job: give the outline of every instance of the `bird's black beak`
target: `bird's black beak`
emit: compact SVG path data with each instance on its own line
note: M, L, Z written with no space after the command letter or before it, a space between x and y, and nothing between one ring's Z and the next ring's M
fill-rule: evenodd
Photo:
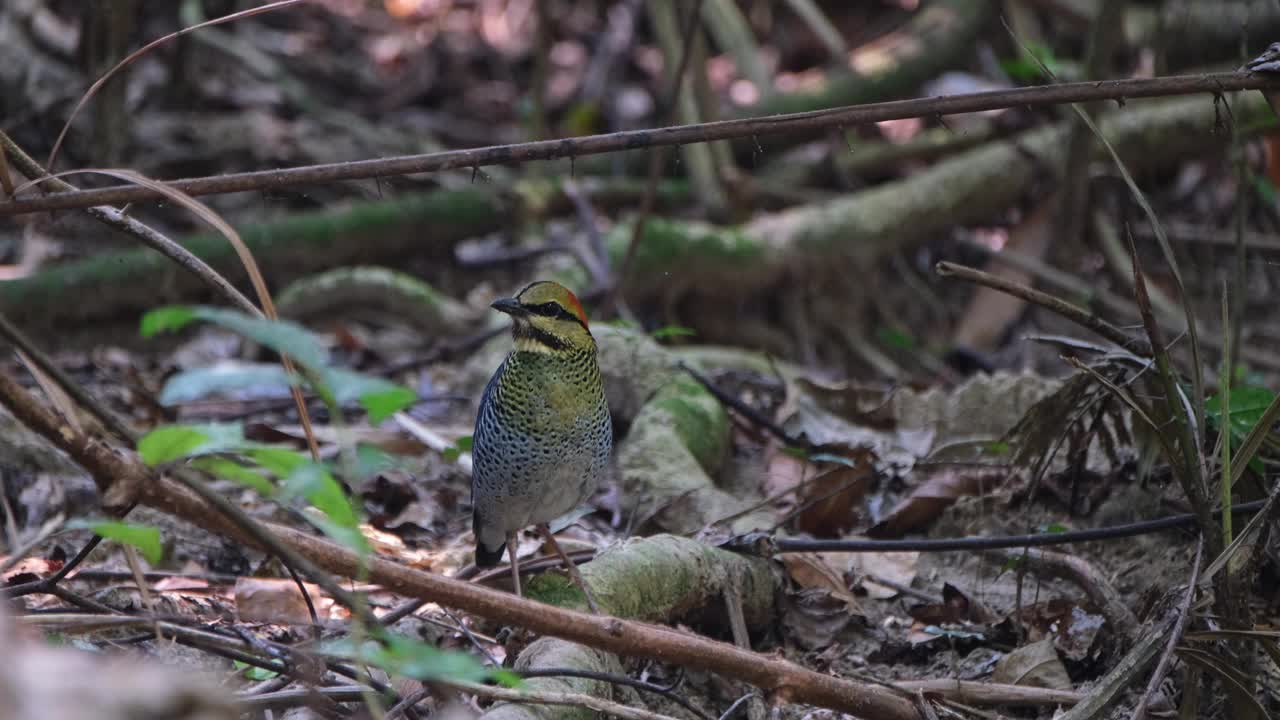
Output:
M519 302L513 298L500 298L491 303L491 308L518 318L527 315L527 311L523 308Z

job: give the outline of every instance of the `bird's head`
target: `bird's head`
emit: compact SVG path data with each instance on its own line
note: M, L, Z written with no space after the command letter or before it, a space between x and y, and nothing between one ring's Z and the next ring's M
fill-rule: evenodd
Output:
M546 353L570 352L595 349L595 344L589 330L585 311L575 295L560 284L550 281L537 281L527 286L512 298L502 298L493 302L491 307L512 316L515 345L518 350Z

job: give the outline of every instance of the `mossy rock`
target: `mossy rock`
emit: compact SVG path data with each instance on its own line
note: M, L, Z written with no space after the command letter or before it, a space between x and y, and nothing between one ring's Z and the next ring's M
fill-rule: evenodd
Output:
M685 373L673 378L663 386L635 419L635 425L648 421L669 426L705 472L712 475L718 471L727 455L729 447L729 419L727 413L716 398L700 384Z
M459 334L477 325L477 314L465 305L439 292L425 281L408 274L377 266L355 266L339 268L295 281L279 294L276 303L281 316L300 320L317 316L325 316L361 308L367 308L405 319L422 331L435 334Z
M533 642L520 654L515 663L515 670L555 668L570 668L617 675L626 673L616 655L546 636ZM591 720L599 715L589 708L552 705L497 703L482 716L488 720ZM618 691L608 681L568 677L528 678L522 685L528 691L583 694L608 700L620 700Z

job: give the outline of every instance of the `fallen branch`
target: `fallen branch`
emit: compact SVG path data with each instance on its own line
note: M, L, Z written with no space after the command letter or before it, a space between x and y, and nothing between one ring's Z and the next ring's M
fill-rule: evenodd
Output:
M578 157L620 151L732 139L811 133L895 119L977 112L1019 106L1034 107L1083 102L1253 90L1280 90L1280 77L1271 74L1239 71L1155 78L1137 78L1028 87L959 95L894 101L778 116L740 119L472 149L177 180L167 183L191 196L270 189L347 180L367 179L542 160ZM122 204L158 198L154 190L132 186L117 186L100 189L62 192L35 198L15 199L0 203L0 217L42 211Z
M522 627L620 655L648 658L714 672L745 681L784 700L839 710L866 718L913 719L918 717L912 703L879 686L819 674L785 660L748 651L666 627L563 609L418 570L375 556L362 563L367 580L399 594L461 609L488 619ZM132 451L120 450L74 432L41 406L7 374L0 373L0 402L27 425L70 456L90 473L104 494L115 481L131 482L140 485L139 501L215 533L260 548L264 543L237 525L188 488L168 478L155 476ZM348 577L361 577L361 558L352 550L293 528L260 522L256 528L280 545L326 571ZM340 587L334 595L347 595Z
M1024 568L1041 576L1054 577L1070 581L1083 590L1116 632L1132 642L1136 640L1141 629L1141 623L1111 583L1088 562L1082 558L1068 554L1035 549L1003 549L989 553L1005 561L1013 560L1022 563Z

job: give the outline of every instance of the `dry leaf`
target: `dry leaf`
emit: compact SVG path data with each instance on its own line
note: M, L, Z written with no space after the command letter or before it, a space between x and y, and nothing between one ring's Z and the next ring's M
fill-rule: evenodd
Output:
M874 538L897 538L908 532L922 528L933 522L948 507L961 497L979 495L991 491L1003 483L1007 476L1004 472L961 470L949 468L930 475L926 481L896 506L885 518L868 530L867 535Z
M1058 656L1051 638L1026 645L1016 649L1004 657L997 663L992 676L992 681L998 683L1022 685L1060 690L1071 690L1072 685L1064 665Z
M855 596L849 591L842 574L814 553L788 553L781 556L790 578L798 585L807 589L820 589L845 602L849 612L865 616Z
M238 577L235 587L236 613L241 621L283 624L311 624L311 617L306 601L293 580L289 579ZM303 583L321 618L325 617L322 610L322 594L317 586Z
M1001 341L1011 327L1024 313L1026 302L1007 293L986 287L978 287L971 298L967 309L962 313L952 340L953 345L983 352L992 352L1000 347ZM1022 256L1041 259L1049 246L1052 234L1052 220L1058 204L1055 198L1051 196L1038 205L1015 227L1009 232L1004 247ZM1033 282L1030 274L999 260L999 254L992 256L988 272L1003 279L1025 285Z
M823 589L811 588L795 593L787 593L783 621L787 636L806 649L817 649L830 645L836 636L849 624L853 617L844 601Z
M909 614L920 623L938 625L950 625L976 623L981 624L990 624L998 619L982 602L971 599L968 595L949 583L945 583L942 592L943 602L939 604L930 603L914 605L909 610Z
M846 553L852 571L859 575L869 575L895 582L902 585L909 585L915 579L920 552L871 552L869 553ZM860 584L870 597L876 599L888 599L896 596L900 593L893 588L878 584L871 580L863 579Z
M835 538L842 536L857 524L860 516L859 508L874 479L874 467L867 457L858 459L853 467L839 466L817 477L811 483L806 483L798 499L798 504L802 508L796 519L797 528L816 537ZM864 452L864 456L871 454Z

